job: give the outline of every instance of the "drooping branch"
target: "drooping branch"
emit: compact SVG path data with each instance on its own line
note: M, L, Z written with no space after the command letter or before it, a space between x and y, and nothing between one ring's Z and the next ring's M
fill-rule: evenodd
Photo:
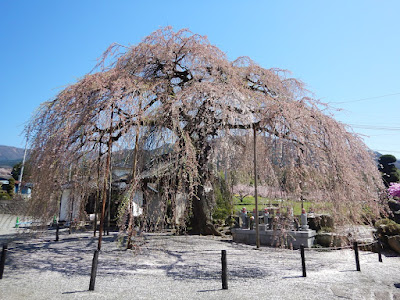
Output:
M290 195L300 195L302 189L328 203L327 207L343 207L339 219L344 222L356 217L358 222L363 219L357 208L366 206L378 216L380 210L379 204L380 177L366 147L358 137L348 132L344 126L325 114L319 101L315 100L300 81L288 77L288 72L277 69L264 69L245 56L231 62L221 50L210 44L206 38L186 30L175 32L169 27L155 32L136 45L115 53L116 47L111 47L101 62L111 59L110 65L64 89L55 100L44 104L29 126L32 134L32 162L38 167L34 175L36 187L33 199L44 199L65 183L67 168L73 164L76 183L81 176L89 177L97 169L95 159L100 148L101 160L105 159L106 143L112 141L113 151L132 151L140 127L140 135L148 150L137 148L138 159L146 162L145 156L159 148L168 148L167 153L155 154L144 167L152 180L162 182L164 191L183 188L197 209L211 209L212 201L205 191L220 164L237 173L248 173L252 155L249 149L248 134L255 126L260 134L259 150L261 182ZM75 184L76 192L85 198L91 190L83 184ZM202 219L199 228L210 222L208 212L191 212ZM44 178L43 173L50 174L51 178ZM113 124L108 122L113 113ZM350 206L351 213L345 211Z

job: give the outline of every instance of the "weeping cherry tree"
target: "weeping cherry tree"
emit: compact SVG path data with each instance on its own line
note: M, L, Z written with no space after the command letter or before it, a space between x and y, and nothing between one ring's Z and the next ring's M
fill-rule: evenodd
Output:
M382 186L379 173L367 148L358 137L326 113L328 107L311 97L301 81L288 77L289 73L279 69L265 69L246 56L230 61L222 51L208 41L206 37L184 30L174 31L168 27L153 32L139 44L129 47L112 44L94 70L76 83L64 89L51 101L43 103L29 126L32 144L32 164L36 166L32 176L35 186L32 200L37 214L41 216L52 215L56 209L57 193L66 182L74 182L74 194L84 197L95 188L103 190L107 187L109 156L119 150L134 149L135 154L123 216L132 220L131 211L132 193L138 188L141 174L140 160L146 150L171 145L168 153L154 158L154 168L158 168L165 198L180 189L185 190L190 204L188 211L193 232L204 234L217 234L211 222L210 212L214 206L210 188L215 177L217 163L223 164L225 169L237 171L251 169L253 156L249 141L254 129L259 136L258 159L261 181L275 191L281 191L294 198L311 197L325 205L337 222L355 224L371 221L382 212L379 197ZM95 179L99 161L101 165L102 184L87 184Z

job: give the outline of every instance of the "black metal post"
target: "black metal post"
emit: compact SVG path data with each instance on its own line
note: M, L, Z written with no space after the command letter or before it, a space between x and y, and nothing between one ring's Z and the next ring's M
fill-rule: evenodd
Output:
M303 244L300 247L301 255L302 265L302 269L303 277L306 277L306 271L305 256L304 248L305 248Z
M355 242L354 241L353 246L355 252L355 256L356 264L357 271L360 271L359 253L358 248L358 244L359 243Z
M72 234L72 221L73 223L72 215L73 217L72 211L70 217L69 230L69 234Z
M4 244L2 249L2 253L0 261L0 279L2 279L4 270L6 256L8 245L6 244Z
M382 262L382 256L381 252L382 248L380 241L378 239L377 246L378 258L379 262Z
M56 237L55 241L59 241L59 225L57 222L56 229Z
M221 250L221 254L222 268L222 289L228 289L227 269L227 261L226 250Z
M98 259L99 251L101 250L95 250L92 262L91 276L90 280L89 291L93 291L95 287L95 282L97 273Z

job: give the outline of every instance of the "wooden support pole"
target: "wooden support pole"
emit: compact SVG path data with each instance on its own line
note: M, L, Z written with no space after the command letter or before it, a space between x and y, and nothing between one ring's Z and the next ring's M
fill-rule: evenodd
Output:
M109 178L111 159L111 154L113 142L112 131L112 127L114 111L114 107L112 105L111 117L109 133L109 139L107 145L106 169L105 171L103 184L102 205L101 215L100 222L99 231L98 246L98 250L101 250L102 236L103 236L105 216L105 209L107 198L108 176Z
M306 277L306 271L305 256L304 248L305 248L303 244L300 247L301 254L302 266L302 271L303 275L301 276Z
M95 250L92 262L91 276L90 280L89 291L93 291L95 287L95 283L97 272L98 260L99 250Z
M69 232L68 230L69 234L72 234L73 216L73 211L74 199L72 199L72 209L70 215Z
M136 172L138 157L139 143L140 127L140 123L138 123L136 128L135 143L134 153L133 157L132 176L132 180L131 185L134 187L131 187L131 193L129 201L129 212L128 216L129 216L128 230L127 249L131 249L132 247L132 241L134 226L133 205L133 198L135 191L137 187L135 185L136 176ZM141 110L141 101L139 104L139 110Z
M221 250L221 254L222 268L222 277L221 275L222 281L222 289L228 289L228 285L227 270L227 261L226 250Z
M101 193L100 186L100 176L101 156L101 152L102 144L101 139L100 137L99 144L99 150L97 168L97 187L96 198L94 204L94 217L93 230L93 234L94 238L96 236L97 226L97 219L98 209L100 202Z
M8 246L7 244L4 244L2 249L2 253L0 261L0 279L2 279L4 270L5 263L7 250Z
M107 219L107 235L111 234L110 233L110 221L111 207L112 189L112 163L110 158L110 162L109 187L108 202ZM111 154L112 156L112 153Z
M359 254L358 248L358 244L359 243L355 242L354 241L353 246L355 252L355 256L356 264L357 271L361 271L360 269Z
M260 248L260 244L259 227L258 208L258 199L257 180L257 157L256 153L257 141L257 130L255 125L253 126L254 146L254 178L255 198L255 210L256 210L254 218L255 218L256 239L256 249Z

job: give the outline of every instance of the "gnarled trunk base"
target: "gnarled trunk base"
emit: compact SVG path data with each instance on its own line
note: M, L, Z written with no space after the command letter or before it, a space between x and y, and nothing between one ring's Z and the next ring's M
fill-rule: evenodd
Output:
M198 199L193 199L192 204L192 212L193 214L191 220L192 229L191 233L195 234L210 235L221 236L221 234L214 226L211 221L211 206L209 202L213 200L208 197L204 190L204 187L199 187L198 194L197 192Z

